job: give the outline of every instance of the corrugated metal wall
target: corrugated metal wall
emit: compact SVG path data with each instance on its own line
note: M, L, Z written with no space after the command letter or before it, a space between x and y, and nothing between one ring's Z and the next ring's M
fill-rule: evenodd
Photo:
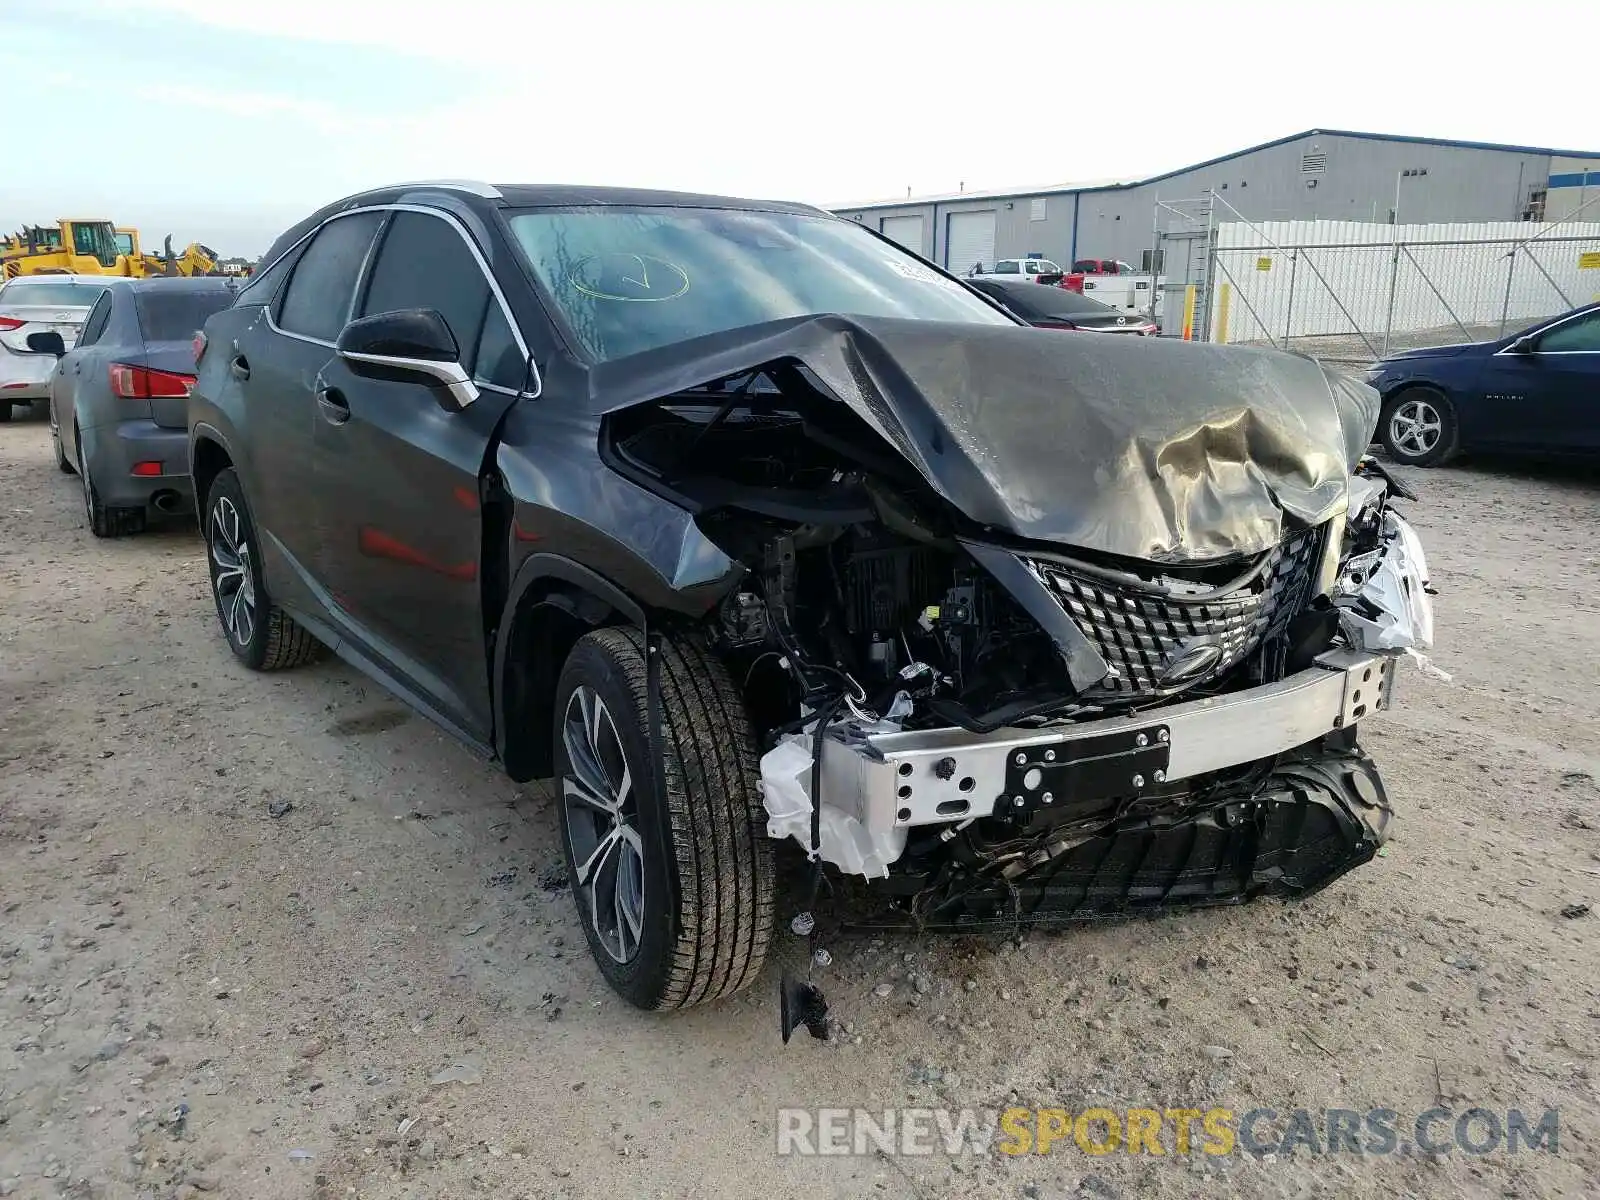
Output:
M1031 192L837 210L841 215L871 222L885 216L922 214L934 240L924 251L936 262L945 262L944 232L950 212L995 209L997 257L1018 257L1036 251L1064 263L1073 258L1119 258L1136 263L1151 244L1159 200L1170 202L1203 196L1210 188L1248 220L1339 220L1386 223L1395 204L1397 177L1402 171L1425 168L1427 176L1400 177L1400 220L1409 222L1518 220L1532 190L1543 187L1552 170L1548 155L1318 133L1133 186L1044 194ZM1234 219L1224 205L1218 204L1219 219ZM1042 217L1031 202L1044 199Z

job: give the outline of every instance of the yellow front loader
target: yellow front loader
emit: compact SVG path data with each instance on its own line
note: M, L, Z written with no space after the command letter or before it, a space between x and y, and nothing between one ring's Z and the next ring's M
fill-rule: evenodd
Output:
M217 253L199 243L192 243L181 252L174 254L171 237L166 238L164 255L142 253L138 229L114 226L112 221L93 219L62 219L53 226L29 226L8 237L0 238L0 273L5 278L37 274L107 275L128 277L209 275L217 271Z

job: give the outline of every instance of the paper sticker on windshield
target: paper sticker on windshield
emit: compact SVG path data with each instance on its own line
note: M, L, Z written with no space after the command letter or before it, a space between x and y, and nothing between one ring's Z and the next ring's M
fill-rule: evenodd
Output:
M891 269L906 278L923 282L941 284L948 282L934 271L917 263L898 259L886 260Z
M674 299L684 294L691 286L687 273L678 265L653 255L614 252L592 255L579 261L569 273L569 282L578 290L594 298L631 302L650 302Z

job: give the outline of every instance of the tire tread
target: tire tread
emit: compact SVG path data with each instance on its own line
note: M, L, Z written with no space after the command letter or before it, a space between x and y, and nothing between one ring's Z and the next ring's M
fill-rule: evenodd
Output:
M662 638L660 742L673 865L678 884L676 935L664 981L649 1007L666 1010L689 1007L740 991L759 976L770 944L775 888L772 848L765 835L766 812L760 797L758 761L743 701L723 664L693 635ZM613 627L588 634L619 667L640 714L649 712L645 637L635 628Z

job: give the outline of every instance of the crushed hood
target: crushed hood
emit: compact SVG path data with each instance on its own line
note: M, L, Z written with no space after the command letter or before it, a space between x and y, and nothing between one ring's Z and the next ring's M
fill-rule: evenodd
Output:
M1029 328L827 315L764 324L684 342L595 366L589 374L591 403L605 413L779 362L797 362L823 390L849 406L903 454L938 492L971 519L1022 538L1143 559L1182 564L1257 553L1276 545L1288 531L1319 523L1346 508L1348 479L1376 424L1380 398L1373 389L1297 355L1207 344L1033 330Z

